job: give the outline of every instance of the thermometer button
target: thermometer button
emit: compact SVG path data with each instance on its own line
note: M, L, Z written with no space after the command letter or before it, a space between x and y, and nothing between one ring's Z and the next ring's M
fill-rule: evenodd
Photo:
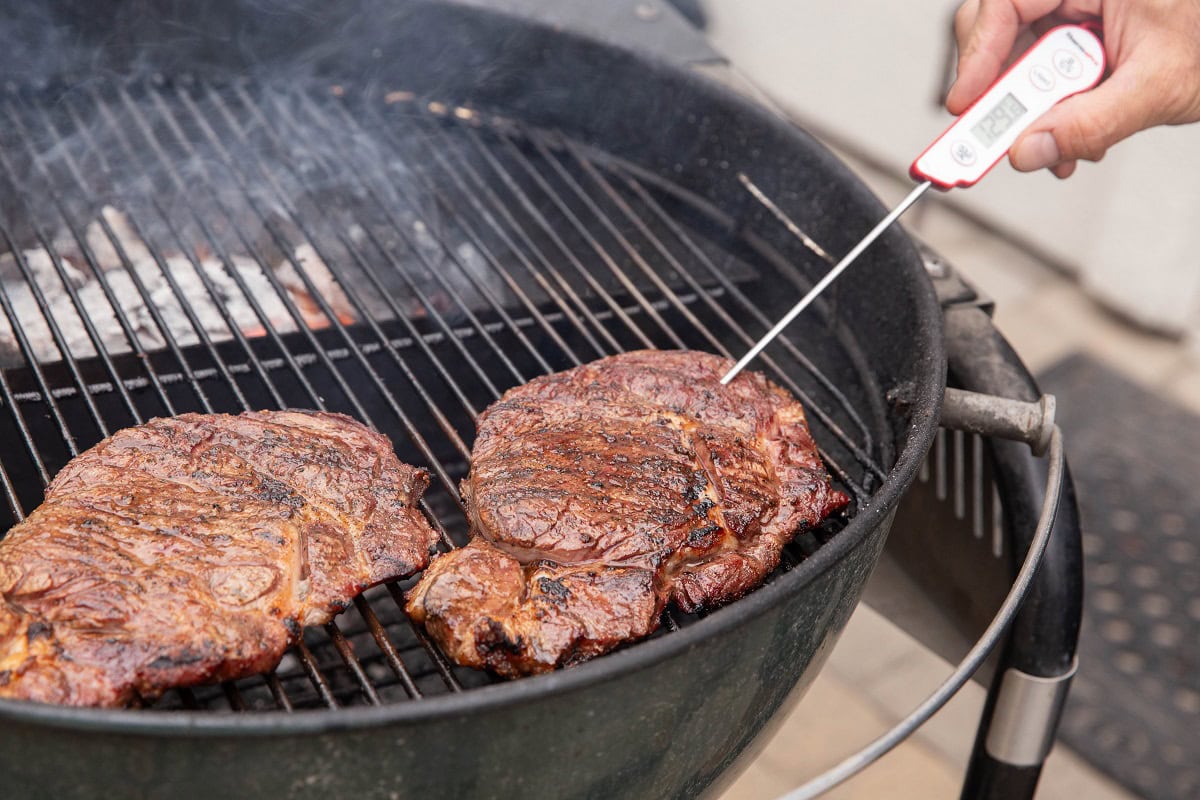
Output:
M1065 49L1060 49L1054 53L1053 62L1056 70L1065 77L1069 79L1078 78L1082 73L1083 69L1083 65L1078 56Z
M1056 81L1053 73L1050 69L1043 65L1035 65L1030 69L1029 78L1032 85L1039 90L1044 91L1049 91L1054 88Z
M955 161L964 166L969 166L975 163L976 159L976 151L970 144L961 140L952 142L950 148L951 154Z

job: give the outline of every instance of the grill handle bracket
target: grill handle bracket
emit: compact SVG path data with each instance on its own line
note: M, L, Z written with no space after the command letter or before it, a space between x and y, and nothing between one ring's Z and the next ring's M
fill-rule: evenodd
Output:
M1056 401L1053 395L1043 394L1038 401L1028 402L948 387L945 391L940 422L943 427L1003 439L1023 442L1029 445L1033 454L1040 457L1047 453L1055 423Z

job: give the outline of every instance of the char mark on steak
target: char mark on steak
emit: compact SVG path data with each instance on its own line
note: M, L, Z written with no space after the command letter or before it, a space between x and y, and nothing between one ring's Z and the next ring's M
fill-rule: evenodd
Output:
M0 541L0 696L74 705L119 706L155 697L169 688L240 678L272 669L305 626L326 623L366 587L412 574L427 564L437 536L415 506L428 484L428 473L398 462L388 438L341 414L294 411L233 414L185 414L122 430L66 464L49 487L44 502Z
M700 352L641 351L603 359L514 388L480 415L470 474L463 483L473 539L465 548L437 557L408 597L407 610L457 662L514 677L582 661L654 632L667 601L689 612L727 602L754 588L778 565L781 551L796 533L846 506L848 497L833 487L808 430L802 407L786 392L758 373L744 372L726 388L719 381L732 362Z

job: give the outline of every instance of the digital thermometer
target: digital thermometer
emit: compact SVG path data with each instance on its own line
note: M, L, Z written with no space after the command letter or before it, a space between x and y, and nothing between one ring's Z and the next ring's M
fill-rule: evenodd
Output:
M910 166L910 175L916 180L928 181L942 190L973 185L1003 158L1021 133L1053 106L1067 97L1095 86L1103 75L1106 56L1100 39L1088 29L1077 25L1066 25L1055 28L1043 36L990 87L983 95L950 125Z
M1019 135L1050 108L1067 97L1096 86L1106 69L1103 42L1087 27L1066 24L1050 30L1016 61L911 164L910 175L921 183L880 222L721 378L726 385L751 361L842 272L933 185L942 190L974 185L1007 154Z

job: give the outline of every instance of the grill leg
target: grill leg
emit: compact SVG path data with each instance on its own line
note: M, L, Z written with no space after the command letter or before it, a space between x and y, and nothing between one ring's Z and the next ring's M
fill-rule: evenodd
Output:
M1022 609L1015 620L989 690L962 793L964 800L1033 798L1045 758L1055 737L1075 659L1082 609L1082 551L1078 509L1068 471L1059 511L1043 563ZM965 389L1033 401L1041 395L1032 377L983 311L971 306L946 309L948 372ZM1026 552L1044 495L1046 463L1033 457L1025 444L997 440L994 444L995 477L1005 509L1012 573Z

